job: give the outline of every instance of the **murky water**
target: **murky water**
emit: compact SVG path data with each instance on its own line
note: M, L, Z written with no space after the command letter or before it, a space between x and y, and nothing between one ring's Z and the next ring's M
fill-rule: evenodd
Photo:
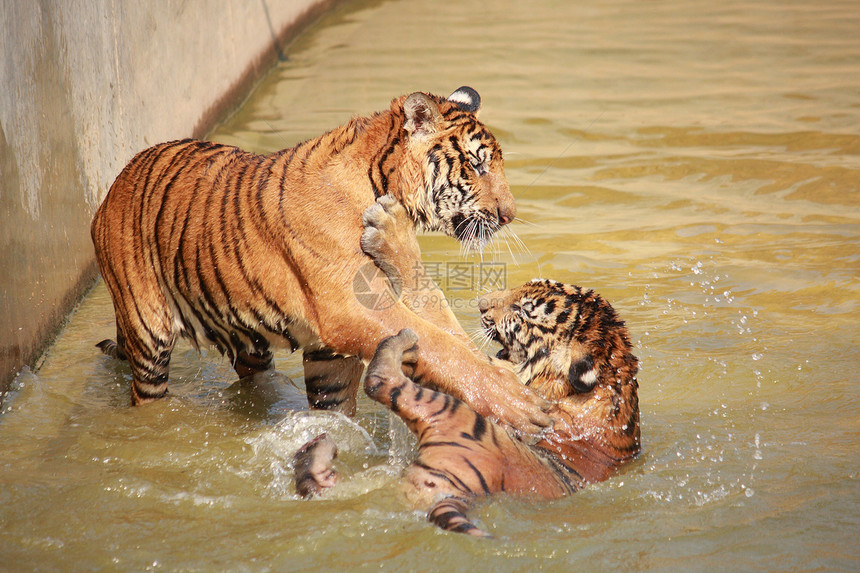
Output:
M489 541L439 533L391 492L408 447L380 408L363 398L355 422L327 415L290 414L290 388L276 385L252 391L233 384L233 371L213 350L201 357L184 345L173 355L171 398L143 408L127 408L129 371L99 355L91 344L113 334L112 309L101 284L85 300L36 373L23 373L3 403L0 421L0 569L5 570L470 570L860 570L860 462L860 334L860 13L853 2L609 2L346 2L286 50L289 56L212 138L263 152L290 145L340 124L352 115L386 108L391 97L419 89L445 94L466 83L484 96L483 118L501 140L521 219L515 228L528 251L500 245L483 259L461 256L453 239L422 236L422 247L467 329L478 327L474 295L491 275L513 286L537 275L585 285L604 293L627 320L640 357L643 456L619 475L570 498L545 504L503 499L482 505L475 516L499 538ZM292 494L288 458L304 439L324 426L341 442L341 466L351 477L326 501L298 501ZM299 358L282 356L278 367L302 385Z

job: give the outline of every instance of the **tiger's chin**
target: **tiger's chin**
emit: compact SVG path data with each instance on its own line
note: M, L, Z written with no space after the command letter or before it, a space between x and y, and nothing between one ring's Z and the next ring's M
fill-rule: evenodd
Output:
M484 249L491 243L497 232L502 228L502 224L498 222L494 222L479 216L475 216L465 217L459 214L451 223L452 232L447 234L457 239L461 245L464 253L474 252L477 253L483 253Z

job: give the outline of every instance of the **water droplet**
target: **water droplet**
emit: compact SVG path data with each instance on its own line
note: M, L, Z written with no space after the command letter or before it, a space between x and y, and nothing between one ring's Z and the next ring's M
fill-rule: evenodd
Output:
M763 354L759 353L754 353L752 354L752 358L755 362L756 361L760 360L763 356Z

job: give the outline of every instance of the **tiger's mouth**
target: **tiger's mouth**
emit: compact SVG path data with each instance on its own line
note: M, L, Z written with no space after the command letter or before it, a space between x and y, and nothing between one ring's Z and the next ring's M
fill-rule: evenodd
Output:
M477 213L466 216L462 214L455 215L451 220L451 227L453 231L453 235L465 248L480 251L484 248L501 226L499 222L494 222Z
M510 351L503 339L500 333L496 327L496 322L482 313L481 320L482 327L488 338L488 339L498 343L503 347L494 355L499 359L509 361L510 359Z

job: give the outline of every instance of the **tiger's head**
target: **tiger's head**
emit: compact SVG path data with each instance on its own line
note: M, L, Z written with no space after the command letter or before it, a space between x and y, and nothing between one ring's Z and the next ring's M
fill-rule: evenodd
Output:
M626 327L609 303L593 291L549 280L535 279L517 288L485 295L479 302L482 326L487 336L502 344L502 349L497 356L512 363L524 382L544 397L557 403L558 409L572 423L613 435L613 448L638 450L639 436L638 385L636 378L639 361L633 354Z
M447 98L419 92L392 101L392 110L403 118L400 139L406 144L403 160L411 164L411 169L405 169L421 182L421 187L402 185L399 191L403 196L398 197L413 220L426 230L441 231L458 240L467 248L481 250L495 232L515 219L516 207L504 171L502 151L495 137L476 117L482 103L479 95L473 88L461 87Z

